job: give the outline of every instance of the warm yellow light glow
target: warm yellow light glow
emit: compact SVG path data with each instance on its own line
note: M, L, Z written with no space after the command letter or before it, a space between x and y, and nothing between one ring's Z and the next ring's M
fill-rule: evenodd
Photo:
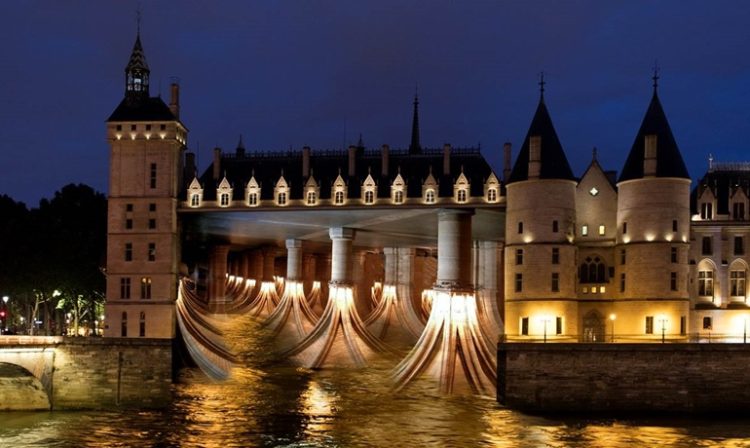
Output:
M649 242L651 242L655 240L655 235L652 233L648 233L645 235L645 239Z
M160 133L159 135L161 139L165 139L166 135L166 133Z
M605 286L601 286L600 289L600 293L605 293L606 291L606 290Z
M145 137L147 140L151 140L150 139L151 134L149 133L145 133Z
M673 235L671 234L666 234L665 237L666 241L671 242L673 239Z
M533 237L534 236L526 234L523 239L524 243L531 243L533 241Z
M623 236L622 241L623 239L623 243L627 244L628 243L632 240L631 239L629 236Z
M136 134L135 133L131 133L130 136L131 136L131 140L135 140L136 136Z
M120 133L116 134L116 138L117 140L121 140L122 136L122 134L118 134Z
M616 314L612 313L609 315L609 319L612 321L615 321L616 319Z

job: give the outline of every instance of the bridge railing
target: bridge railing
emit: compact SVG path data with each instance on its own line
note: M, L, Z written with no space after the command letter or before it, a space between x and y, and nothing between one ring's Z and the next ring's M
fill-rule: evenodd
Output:
M34 345L55 345L63 342L63 336L39 336L17 335L4 335L0 337L0 346Z

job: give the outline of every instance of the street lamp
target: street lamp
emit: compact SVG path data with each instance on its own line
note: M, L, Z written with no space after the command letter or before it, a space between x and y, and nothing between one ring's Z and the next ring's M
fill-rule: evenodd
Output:
M612 313L609 316L609 318L612 324L612 329L611 342L614 343L615 327L616 314Z
M660 320L662 333L662 343L665 343L665 335L666 323L667 321L666 317L662 317Z
M2 312L1 314L0 312L0 317L3 317L2 322L0 322L4 328L0 327L0 334L9 332L8 331L7 325L8 317L8 309L7 304L9 300L9 296L2 296L2 300L4 305Z
M547 339L547 325L550 320L549 317L545 316L543 318L542 316L543 326L543 342L546 343Z
M744 318L743 338L743 344L746 344L747 340L747 317Z

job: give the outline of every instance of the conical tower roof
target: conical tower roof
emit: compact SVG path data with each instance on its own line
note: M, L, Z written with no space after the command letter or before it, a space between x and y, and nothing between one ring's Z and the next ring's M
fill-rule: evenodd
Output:
M131 55L125 70L128 72L135 70L139 70L147 72L150 71L148 66L143 48L140 39L140 34L137 34L136 38Z
M541 144L540 157L541 163L539 179L561 179L576 180L573 174L554 127L546 105L542 96L523 144L521 148L507 184L528 179L530 137L541 137Z
M642 178L644 177L645 136L650 135L657 135L656 166L656 177L690 178L684 162L655 89L649 106L624 166L618 182Z

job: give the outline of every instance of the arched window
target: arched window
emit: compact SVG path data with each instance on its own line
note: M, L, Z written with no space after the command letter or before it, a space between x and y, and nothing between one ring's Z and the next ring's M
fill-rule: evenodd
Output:
M200 204L200 195L196 193L191 195L191 199L190 203L191 207L198 207Z
M344 193L341 191L336 191L334 197L334 202L336 205L340 205L344 203Z
M121 319L121 337L127 337L127 312L122 312Z
M316 203L316 195L315 191L308 191L307 196L307 205L315 205Z
M256 193L249 193L248 198L248 204L251 206L256 206L258 203L258 194Z
M374 201L374 192L372 191L366 191L365 194L365 203L368 204L372 204Z
M146 321L145 312L141 312L140 314L139 325L139 337L145 337L146 327Z
M587 257L580 266L579 271L579 282L583 284L586 283L606 283L606 264L597 256L594 257Z
M403 203L404 200L403 195L403 191L399 190L396 190L394 193L394 203L399 204Z
M426 203L430 204L435 203L435 191L431 189L430 189L426 191L425 196L425 203Z

